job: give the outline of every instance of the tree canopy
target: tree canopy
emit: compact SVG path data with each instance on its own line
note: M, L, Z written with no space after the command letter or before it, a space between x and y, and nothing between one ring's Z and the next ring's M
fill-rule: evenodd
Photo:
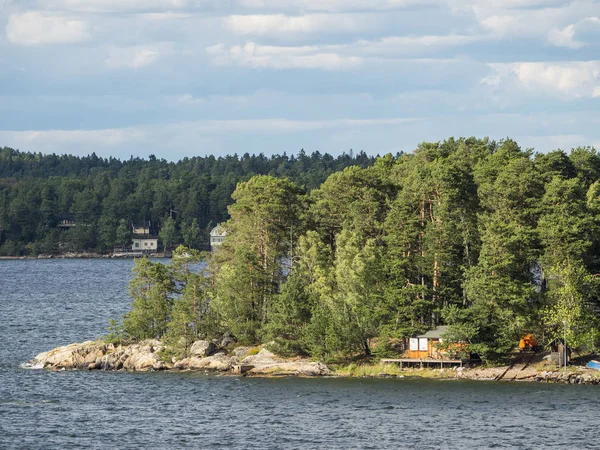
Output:
M305 354L324 357L340 354L389 353L392 343L441 325L449 325L448 340L466 343L465 351L478 353L485 360L499 359L516 346L523 335L533 333L546 342L560 336L566 322L570 342L580 347L594 348L599 326L600 294L598 285L600 236L600 158L594 148L576 148L568 154L559 151L541 155L522 149L511 139L496 142L485 139L463 138L421 144L413 154L385 156L367 167L347 167L330 175L319 187L308 192L292 179L259 174L237 185L224 227L228 231L224 244L207 259L205 282L170 296L171 287L162 281L162 272L140 265L136 277L154 273L156 281L134 284L132 290L142 321L147 308L170 308L171 322L191 307L176 303L192 295L201 300L203 316L194 326L196 335L215 336L229 331L241 342L264 343L283 354ZM144 335L172 335L190 328L165 325L160 321L148 325ZM128 315L124 326L131 336L139 335L138 326ZM77 201L86 204L85 189Z
M349 166L368 167L377 159L362 152L334 157L316 152L309 155L302 151L295 155L236 155L217 158L213 156L186 158L175 163L157 159L151 155L149 159L132 158L123 161L113 158L100 158L93 154L86 157L47 155L23 152L8 148L0 148L0 256L13 256L82 251L108 252L131 243L130 229L132 224L152 224L153 233L160 233L163 247L174 248L179 242L195 248L207 248L210 229L229 218L228 207L233 201L232 194L239 182L248 180L255 175L267 175L290 178L306 191L316 188L330 175ZM75 224L70 228L58 226L64 219Z

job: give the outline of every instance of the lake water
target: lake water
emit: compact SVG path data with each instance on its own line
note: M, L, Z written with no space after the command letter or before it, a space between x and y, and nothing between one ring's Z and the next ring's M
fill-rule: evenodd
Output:
M133 262L129 260L28 260L24 261L0 261L0 448L48 449L53 448L157 448L324 449L379 448L436 449L440 448L593 449L600 447L600 386L571 386L530 383L514 384L457 381L310 379L262 379L211 376L187 373L53 372L25 369L21 365L40 352L65 344L91 339L104 334L109 318L119 316L129 308L126 288Z

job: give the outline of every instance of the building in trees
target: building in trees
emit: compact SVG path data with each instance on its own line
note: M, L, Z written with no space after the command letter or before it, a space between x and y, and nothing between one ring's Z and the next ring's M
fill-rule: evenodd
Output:
M227 234L224 228L219 224L211 230L210 235L210 242L211 250L215 250L215 248L223 244L226 234Z
M144 236L152 234L151 231L151 222L147 222L147 223L136 224L132 224L132 234L135 235L144 235Z
M409 348L407 352L407 358L424 359L442 359L441 352L438 345L443 342L442 335L448 331L448 326L440 326L431 330L424 334L409 339Z
M137 237L133 237L132 242L132 250L135 252L153 253L157 252L158 246L158 237L143 237L141 238Z
M151 221L143 224L132 224L132 252L155 253L158 251L158 237L152 233L152 228Z
M74 226L75 226L75 216L71 215L63 215L58 218L57 223L57 227L60 229L69 229Z

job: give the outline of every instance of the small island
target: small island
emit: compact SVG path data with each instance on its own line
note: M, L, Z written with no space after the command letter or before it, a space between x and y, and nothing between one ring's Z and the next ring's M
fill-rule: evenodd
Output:
M258 374L401 376L427 373L427 369L401 369L392 363L421 348L419 336L445 326L433 356L442 362L432 377L519 380L548 379L595 383L595 372L573 369L557 373L556 364L542 359L522 361L515 352L524 336L535 336L542 352L555 344L578 357L595 355L600 334L600 259L600 156L590 147L535 155L509 139L500 142L462 138L420 145L413 154L379 157L370 168L348 167L329 176L321 186L310 191L287 178L260 174L237 184L228 211L229 219L219 226L219 241L209 253L179 246L169 264L138 258L130 286L132 309L119 320L112 320L105 340L65 347L38 356L34 363L53 368L148 370L217 370L225 373ZM459 366L443 369L443 359L460 362Z

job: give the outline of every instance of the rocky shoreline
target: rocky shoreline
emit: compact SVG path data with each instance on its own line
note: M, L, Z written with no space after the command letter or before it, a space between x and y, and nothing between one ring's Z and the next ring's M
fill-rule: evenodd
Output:
M281 358L265 349L260 350L250 347L237 347L229 352L224 349L218 349L214 343L206 341L196 341L191 348L189 357L178 360L173 358L166 362L160 353L166 348L163 343L157 340L147 340L136 344L126 345L117 345L100 341L90 341L72 344L41 353L28 363L30 367L41 368L52 370L119 370L141 372L166 370L175 371L205 371L248 376L304 376L311 377L332 375L331 371L325 364L302 358L287 359Z
M191 346L188 357L181 359L171 358L168 362L162 353L165 349L164 343L157 340L147 340L139 343L128 345L117 345L100 341L90 341L72 344L41 353L28 363L29 367L52 370L105 370L138 372L159 371L197 371L246 376L281 376L314 377L332 376L339 377L400 378L410 377L449 380L496 381L501 382L539 382L569 384L583 384L596 385L600 384L600 372L582 367L569 367L568 372L554 369L542 370L532 367L511 372L509 367L484 367L445 369L398 369L391 373L387 371L365 375L357 375L331 369L323 363L300 357L287 359L278 356L264 348L238 346L228 351L224 348L219 348L211 341L197 341Z

